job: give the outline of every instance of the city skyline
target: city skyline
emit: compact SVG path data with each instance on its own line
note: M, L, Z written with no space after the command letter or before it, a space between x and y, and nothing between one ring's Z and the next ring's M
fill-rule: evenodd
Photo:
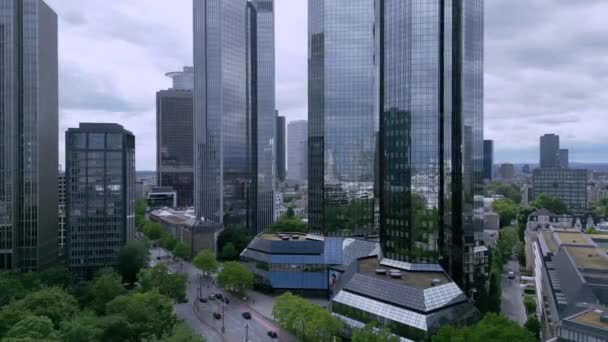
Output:
M571 162L608 162L602 153L608 146L602 139L601 129L608 124L608 117L603 114L605 98L597 95L608 66L590 57L596 48L601 51L601 43L608 29L608 24L602 23L601 12L608 4L597 1L581 2L558 1L559 7L549 0L537 0L527 4L498 0L487 3L486 14L485 117L485 138L495 140L495 162L534 163L538 160L538 135L555 132L569 148ZM192 64L191 0L167 2L147 2L146 16L137 11L142 0L122 1L118 3L102 3L49 0L48 4L58 13L60 41L60 132L82 120L119 122L139 136L137 170L154 170L155 160L155 136L154 94L159 89L167 89L171 84L163 73ZM306 68L307 50L307 0L280 1L276 2L277 109L290 121L307 118L307 72ZM587 25L559 25L580 16L588 18ZM517 23L505 19L504 13L521 18ZM61 138L59 161L63 160L63 138ZM570 49L575 49L582 58L574 59ZM108 18L112 18L113 25L104 25ZM530 35L528 30L534 30L538 34Z

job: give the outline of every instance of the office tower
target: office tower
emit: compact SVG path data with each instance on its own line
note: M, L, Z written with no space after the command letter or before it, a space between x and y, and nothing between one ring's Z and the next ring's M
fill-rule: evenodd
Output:
M483 260L476 260L483 231L482 203L483 151L483 0L451 1L399 1L383 0L379 2L380 120L379 165L380 239L384 257L418 263L441 263L460 286L470 284L476 271L484 270Z
M0 61L0 271L34 271L45 268L56 261L58 248L58 201L57 197L58 133L58 43L57 15L43 0L1 0L0 5L0 44L2 55Z
M193 83L194 71L192 67L184 67L182 71L165 74L173 79L173 85L170 89L158 91L156 95L156 103L157 111L156 115L157 133L157 171L158 185L164 187L172 187L177 193L177 207L188 207L193 205L193 91Z
M530 165L526 164L522 167L522 172L525 174L529 174L531 173L531 169Z
M374 192L377 119L376 105L375 24L375 0L309 0L308 5L308 70L309 166L308 170L309 192L309 226L311 231L345 235L374 230Z
M121 125L109 123L81 123L78 128L69 128L66 133L66 224L67 228L66 255L69 269L82 278L90 279L100 268L116 266L119 249L135 236L134 208L135 204L135 138L132 133L124 129Z
M559 141L559 136L554 134L546 134L540 137L540 168L554 168L559 167L559 149L560 144Z
M562 168L569 168L569 150L567 149L560 149L559 152L559 166Z
M285 156L286 148L286 121L284 116L279 116L277 110L277 126L276 130L277 134L277 140L276 147L277 155L276 157L277 181L284 182L286 178L286 163Z
M66 200L65 175L61 170L59 170L58 181L58 225L59 232L58 239L58 245L60 249L64 248L66 239L66 233L65 222L66 214L65 210Z
M570 212L575 213L583 213L587 207L587 190L588 174L586 169L541 168L533 170L533 198L535 199L542 194L552 195L559 198L567 205Z
M255 63L255 84L257 88L257 109L255 121L256 125L256 139L254 143L257 147L257 163L254 172L256 184L257 200L256 227L251 232L259 233L269 226L274 220L274 191L276 183L276 145L275 80L275 49L274 0L251 0L256 12L255 25L255 47L256 59L250 63Z
M289 122L287 135L288 143L287 147L288 151L288 157L287 155L288 162L287 179L302 182L307 181L308 177L307 166L308 168L308 123L305 119Z
M501 164L499 173L502 180L511 180L514 178L515 174L515 168L513 164L509 163L505 163Z
M493 169L494 147L493 140L483 140L483 165L484 179L492 181L493 177L492 178Z

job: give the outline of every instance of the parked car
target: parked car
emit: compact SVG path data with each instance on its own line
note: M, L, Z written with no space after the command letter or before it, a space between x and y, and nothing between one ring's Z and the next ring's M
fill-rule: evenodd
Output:
M203 303L207 303L208 301L208 299L206 298L199 298L199 301Z
M252 318L252 316L250 312L243 312L242 315L243 318L248 319L248 320Z
M215 298L220 299L224 298L223 297L222 294L218 293L216 295L215 293Z
M214 313L213 316L214 318L219 320L220 318L221 320L222 316L220 313Z
M226 297L225 296L224 301L227 305L228 304L230 303L230 300Z
M272 338L273 338L273 339L278 337L278 334L274 331L268 331L268 336Z
M508 274L508 278L510 279L514 279L515 277L515 273L513 271L509 271Z
M209 295L208 299L211 300L215 300L215 297L213 295Z

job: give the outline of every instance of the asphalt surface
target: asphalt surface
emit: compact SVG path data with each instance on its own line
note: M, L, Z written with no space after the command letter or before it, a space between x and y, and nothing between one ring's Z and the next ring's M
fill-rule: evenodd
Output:
M212 279L201 279L202 272L187 262L173 261L168 252L155 247L151 251L151 265L158 263L157 256L161 257L161 262L166 263L172 272L184 272L188 274L187 295L188 303L174 305L176 315L202 336L209 342L238 342L249 341L253 342L278 341L292 342L297 340L281 329L277 324L251 309L248 303L236 298L231 295L227 295L230 300L229 304L223 303L216 299L203 303L198 300L199 286L202 280L202 296L206 298L217 293L226 296L225 292L215 287ZM275 331L279 335L276 340L268 336L268 331ZM251 312L252 318L248 320L242 317L242 312ZM223 318L218 320L212 316L216 312L222 314ZM222 333L222 323L225 328Z
M521 325L524 325L527 319L523 302L523 288L521 285L519 267L520 267L518 261L513 260L509 260L505 266L504 269L501 282L502 295L501 300L501 312L510 319L517 322ZM508 279L508 272L513 271L516 277L512 279Z

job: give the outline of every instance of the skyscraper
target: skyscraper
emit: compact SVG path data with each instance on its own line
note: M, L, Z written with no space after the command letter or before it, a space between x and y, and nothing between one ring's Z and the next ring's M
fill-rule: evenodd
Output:
M484 179L492 181L493 176L493 167L494 149L493 140L483 140L483 165Z
M116 266L118 262L118 250L135 237L135 136L118 124L102 123L81 123L78 128L70 128L66 133L66 211L67 239L66 258L69 269L81 277L87 279L93 277L96 271L102 268Z
M562 168L569 168L569 150L567 149L560 149L559 152L559 166Z
M308 179L307 167L308 165L307 159L308 153L308 122L305 120L298 120L296 121L289 122L287 135L288 145L287 143L288 154L287 158L288 162L287 179L302 182Z
M331 234L346 234L374 230L374 196L376 137L378 123L376 109L375 20L375 0L309 0L308 5L308 57L309 167L309 226L311 230Z
M157 92L156 97L157 111L156 115L157 133L157 161L158 185L164 187L172 187L177 193L178 207L188 207L193 205L193 96L193 83L194 71L192 67L184 67L183 71L166 73L173 79L173 85L170 89Z
M65 248L66 236L66 230L65 225L66 213L65 209L66 203L66 193L65 174L59 169L58 182L58 225L59 232L58 239L58 245L60 249Z
M277 181L283 182L286 178L286 162L285 157L286 147L286 121L284 116L279 116L277 111L276 145L277 156L276 157Z
M47 267L56 260L58 247L58 200L57 196L58 134L58 44L57 15L43 0L0 0L0 7L0 115L0 271L34 271Z
M417 263L442 263L460 286L471 281L477 269L476 250L482 237L483 219L480 215L483 171L483 0L437 1L433 0L413 1L380 0L379 4L380 60L380 127L379 165L380 237L384 255L390 258Z
M540 168L554 168L559 167L559 151L560 147L559 136L554 134L546 134L540 137Z
M230 224L247 225L248 216L249 188L251 184L250 139L250 123L248 115L247 88L247 49L246 10L247 4L245 0L209 0L207 1L194 1L194 121L194 193L195 213L198 219L210 220L219 224Z
M275 81L275 49L274 0L251 0L256 10L256 28L255 43L257 56L256 61L257 110L255 122L257 126L256 138L257 152L257 163L255 173L257 196L256 233L260 232L269 226L274 221L274 192L276 181L276 144Z

